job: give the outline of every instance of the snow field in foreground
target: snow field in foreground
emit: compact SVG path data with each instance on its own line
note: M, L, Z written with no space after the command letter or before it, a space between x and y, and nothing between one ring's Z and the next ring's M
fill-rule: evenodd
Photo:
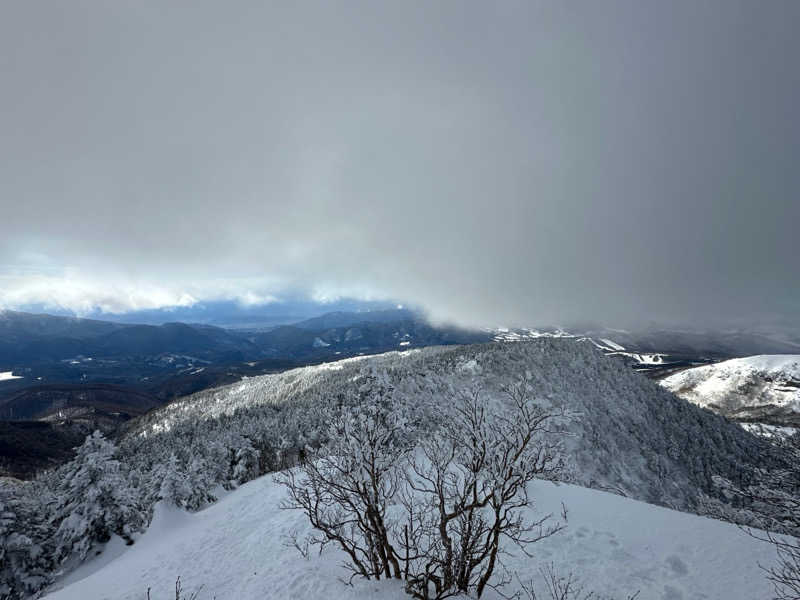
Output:
M203 585L197 600L316 599L407 599L400 583L356 580L351 588L340 581L349 575L341 566L345 554L330 545L319 557L313 550L308 561L286 544L285 536L293 531L306 532L309 528L301 512L278 509L286 491L267 475L244 485L199 513L189 514L173 507L158 505L151 527L132 547L113 547L116 558L101 555L69 575L62 588L45 596L50 600L143 600L150 586L152 600L173 599L175 578L180 574L184 589L189 595ZM575 573L590 591L621 600L640 589L639 600L765 600L771 597L771 588L758 564L771 564L775 557L771 546L748 537L733 525L576 486L535 482L530 490L538 503L538 513L560 514L562 500L570 513L567 531L533 545L534 560L517 553L505 563L525 581L539 577L538 568L552 561L561 574ZM501 597L490 590L483 597L495 600Z

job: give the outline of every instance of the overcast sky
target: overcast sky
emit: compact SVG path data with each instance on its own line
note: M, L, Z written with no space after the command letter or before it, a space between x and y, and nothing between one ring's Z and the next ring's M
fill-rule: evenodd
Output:
M0 6L0 307L37 303L118 311L222 298L258 303L294 290L325 298L344 295L414 301L443 317L470 324L541 324L585 319L620 326L650 320L691 324L800 317L800 1L474 2L113 2L5 0Z

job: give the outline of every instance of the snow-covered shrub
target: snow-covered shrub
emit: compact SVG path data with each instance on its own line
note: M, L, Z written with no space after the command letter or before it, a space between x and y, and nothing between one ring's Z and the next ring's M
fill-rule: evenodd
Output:
M173 600L199 600L203 585L193 592L188 593L184 591L180 575L178 576L175 582ZM146 600L153 600L151 597L151 589L153 588L148 587L145 594Z
M559 573L551 562L539 568L539 578L538 585L533 579L525 582L517 576L519 591L512 597L516 600L614 600L604 596L600 596L589 590L573 572ZM625 600L636 600L639 596L639 591L626 596ZM542 592L537 594L537 588Z

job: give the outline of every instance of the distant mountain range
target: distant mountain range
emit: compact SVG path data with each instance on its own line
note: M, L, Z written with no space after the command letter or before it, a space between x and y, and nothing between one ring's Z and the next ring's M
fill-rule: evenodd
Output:
M103 425L112 412L122 420L178 396L252 376L351 356L433 345L469 343L487 341L491 336L486 332L431 325L420 315L410 310L394 308L363 312L333 312L293 324L258 328L226 329L205 324L171 323L156 325L116 323L81 318L9 311L0 312L0 419L52 419L57 415L74 420L90 419L94 425ZM114 410L107 410L109 390L115 395ZM127 402L121 399L127 391L130 396ZM85 393L76 394L75 389L84 389Z
M191 325L183 323L169 323L158 326L123 324L71 317L64 317L5 311L0 314L0 365L19 366L84 357L89 358L110 358L152 355L169 353L176 354L189 353L198 359L219 360L224 354L235 354L242 357L257 355L258 350L245 339L220 328L204 325Z
M158 325L119 323L90 319L0 310L0 392L0 407L16 391L34 386L88 384L113 385L146 393L162 401L240 378L352 356L435 345L464 344L491 341L515 341L544 337L588 338L606 353L616 356L656 378L684 368L752 354L800 353L800 341L754 333L732 332L693 332L662 330L633 332L610 329L565 330L560 328L471 330L452 326L432 325L421 313L403 308L383 308L367 311L337 311L278 326L227 329L203 323L168 322Z
M399 348L489 340L489 333L452 327L431 325L419 314L404 308L367 312L334 312L289 325L241 329L226 329L204 324L170 322L160 325L125 324L78 318L5 311L0 314L0 371L11 371L28 379L40 364L58 363L65 369L81 371L83 379L98 379L92 374L98 370L113 370L116 363L146 362L150 368L171 370L214 364L226 364L276 358L294 360L315 361L362 353L372 353ZM126 364L120 376L131 378L149 375ZM62 372L61 378L72 379Z
M637 332L595 328L565 330L559 327L475 330L433 324L413 309L380 307L370 311L335 311L288 324L227 329L203 323L132 324L63 316L0 310L0 420L35 420L113 431L120 423L181 396L251 377L355 356L440 345L467 344L495 341L511 342L539 338L564 338L587 339L606 354L616 357L653 378L660 378L688 368L755 353L800 353L799 340L757 333L729 332L691 332L660 330ZM43 454L43 464L54 458ZM35 436L29 427L22 433ZM8 435L23 435L15 430Z
M273 327L279 325L291 324L327 313L339 312L362 313L392 309L397 306L397 302L385 301L368 301L349 298L343 298L332 301L316 301L311 299L290 297L265 303L248 304L233 300L207 301L194 303L188 306L171 306L153 309L141 309L123 313L109 313L96 310L80 316L87 318L119 323L157 325L173 322L193 323L211 325L231 329ZM50 307L33 305L19 310L31 313L44 313L60 316L75 317L72 312L64 310L54 310Z

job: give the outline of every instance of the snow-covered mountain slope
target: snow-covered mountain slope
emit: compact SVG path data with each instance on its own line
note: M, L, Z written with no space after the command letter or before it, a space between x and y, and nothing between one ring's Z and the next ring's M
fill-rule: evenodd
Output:
M408 599L398 582L356 581L350 588L339 580L347 574L340 566L346 555L331 545L319 556L313 552L306 561L284 539L292 531L302 534L309 528L302 514L278 509L285 492L269 475L250 482L199 513L189 514L159 504L152 526L132 547L119 546L120 555L109 563L102 555L69 576L66 586L44 596L50 600L143 600L149 587L154 600L172 597L175 579L179 576L187 593L199 590L198 600L321 599ZM546 597L538 569L551 562L562 575L572 572L591 590L603 597L623 599L640 590L639 598L679 600L701 599L752 600L770 597L771 588L758 564L770 565L774 559L772 546L750 538L733 525L662 508L604 493L574 486L535 482L529 488L538 505L538 513L560 513L562 500L569 511L567 530L532 546L534 559L518 554L505 561L510 572L516 572L523 581L539 580L539 593ZM493 600L501 597L490 589L484 597ZM504 592L513 594L516 586L512 584Z
M503 387L522 378L536 401L574 413L565 442L571 460L573 481L585 486L615 491L630 497L683 510L698 511L703 495L720 496L711 478L716 475L737 478L745 466L768 462L769 445L721 417L683 401L654 382L631 370L621 361L607 356L587 340L543 338L516 344L500 343L455 347L439 347L353 359L258 377L194 395L154 411L138 420L126 439L136 456L180 454L187 443L203 440L203 448L228 445L227 438L232 430L268 448L280 448L318 438L318 430L326 426L319 409L343 402L361 402L369 390L379 390L383 400L410 413L419 428L434 428L445 404L452 401L452 394L479 384L487 401L503 398Z
M721 362L716 364L689 369L670 376L660 381L663 386L685 399L702 406L708 407L724 415L747 420L769 418L800 424L800 355L760 355Z

